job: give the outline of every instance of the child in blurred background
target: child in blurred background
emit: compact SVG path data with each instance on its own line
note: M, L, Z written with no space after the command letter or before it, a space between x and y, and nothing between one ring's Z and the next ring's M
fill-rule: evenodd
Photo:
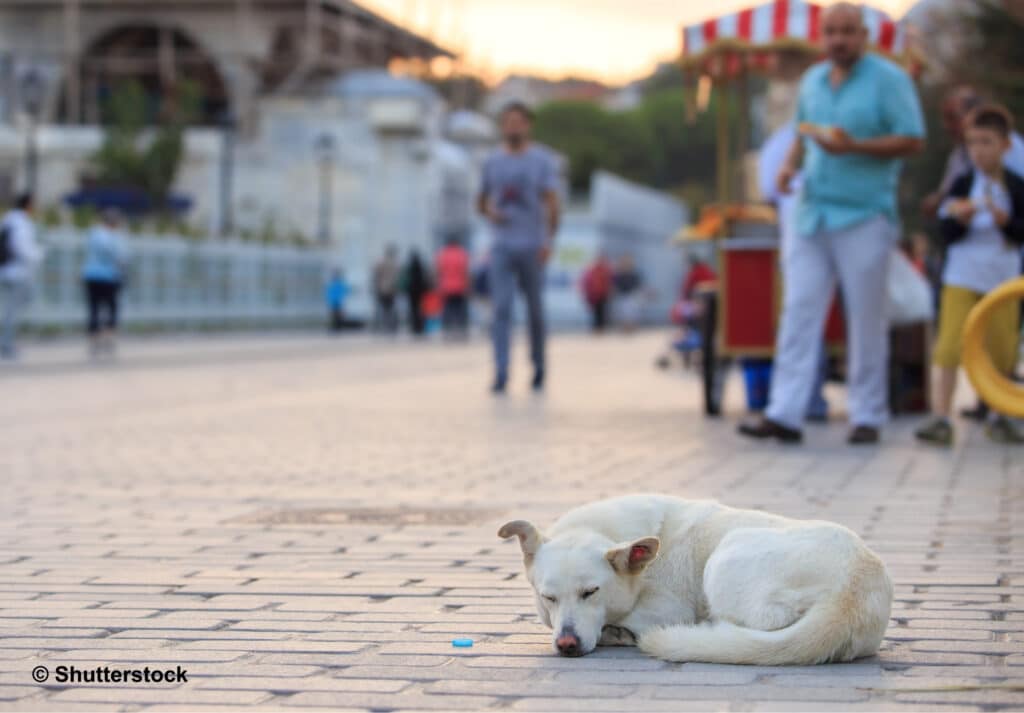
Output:
M989 292L1020 275L1019 247L1024 243L1024 179L1004 167L1004 156L1009 149L1013 122L1008 110L998 105L986 105L975 110L968 119L966 134L967 148L973 167L955 180L939 212L944 240L949 246L943 278L939 333L933 359L939 371L933 408L934 418L915 433L918 441L946 446L954 441L954 430L949 419L960 361L964 325L972 308ZM1007 303L994 312L989 323L988 348L997 367L1006 374L1013 374L1018 359L1019 327L1018 306L1014 303ZM995 442L1021 444L1024 438L1005 416L993 414L986 430Z

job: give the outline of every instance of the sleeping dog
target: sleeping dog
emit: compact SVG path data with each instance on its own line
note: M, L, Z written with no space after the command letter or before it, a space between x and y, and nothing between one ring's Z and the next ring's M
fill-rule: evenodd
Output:
M663 495L633 495L601 501L570 510L543 533L527 521L508 522L497 533L503 538L518 537L541 621L553 630L554 650L565 656L583 656L599 645L637 645L646 652L670 661L773 665L801 665L846 661L874 654L882 641L890 613L893 589L884 564L853 531L831 522L796 520L756 511L730 508L712 501L691 501Z

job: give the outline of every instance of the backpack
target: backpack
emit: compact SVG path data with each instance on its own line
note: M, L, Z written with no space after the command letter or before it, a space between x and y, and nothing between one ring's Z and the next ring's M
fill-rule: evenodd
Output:
M0 226L0 267L6 266L9 263L14 261L15 257L13 247L11 243L11 228L9 223L5 222Z

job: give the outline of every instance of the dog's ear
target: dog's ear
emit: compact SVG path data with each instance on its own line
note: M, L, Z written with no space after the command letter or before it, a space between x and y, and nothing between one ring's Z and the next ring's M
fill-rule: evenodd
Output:
M544 541L544 537L536 527L530 522L521 520L508 522L498 530L498 536L502 538L518 536L524 559L529 559L533 557Z
M607 559L615 571L621 574L639 574L656 558L660 545L660 540L656 537L645 537L633 542L621 544L610 550L606 554Z

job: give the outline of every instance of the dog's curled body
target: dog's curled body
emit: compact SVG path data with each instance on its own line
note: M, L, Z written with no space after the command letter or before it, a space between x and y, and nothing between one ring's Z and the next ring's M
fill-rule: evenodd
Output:
M831 522L794 520L761 512L730 508L712 501L691 501L663 495L633 495L597 502L569 511L543 534L525 521L509 522L499 534L520 537L528 577L535 590L540 619L555 630L555 649L573 656L588 653L609 630L631 633L642 650L666 660L738 664L799 665L851 660L874 654L882 641L890 613L893 587L882 562L853 531Z

